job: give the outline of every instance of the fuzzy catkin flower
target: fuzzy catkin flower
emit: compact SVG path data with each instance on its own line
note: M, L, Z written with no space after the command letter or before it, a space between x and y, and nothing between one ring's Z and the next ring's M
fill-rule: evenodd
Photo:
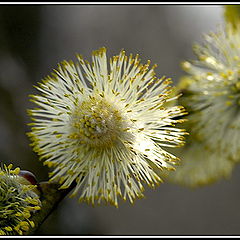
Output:
M187 187L194 188L203 186L214 183L220 179L220 178L229 179L233 170L235 163L231 161L224 156L218 152L214 152L210 151L200 142L196 140L193 140L188 143L182 148L172 152L173 153L178 155L181 159L180 165L176 167L176 171L172 172L165 172L161 174L162 178L167 181L180 185ZM189 128L186 128L190 134L189 138L191 138L191 132Z
M34 122L30 136L33 142L34 149L49 167L53 167L50 180L56 180L60 182L62 188L67 188L75 181L76 185L73 195L81 193L80 199L93 204L97 199L99 203L104 200L118 207L118 196L121 196L125 201L128 197L131 202L137 197L142 197L144 188L142 182L152 187L159 184L161 180L154 168L172 169L178 158L162 149L162 146L176 147L182 145L185 131L174 127L175 124L184 121L176 118L185 114L185 110L179 106L166 108L165 104L175 99L168 97L171 91L170 80L163 77L159 79L155 77L154 66L149 70L150 61L146 64L141 64L138 55L134 58L131 54L128 58L123 50L108 62L105 47L92 53L92 65L78 54L78 63L64 61L55 71L36 87L42 94L32 96L33 100L40 107L29 111Z
M205 41L203 45L194 45L194 51L199 60L183 62L183 68L189 74L180 83L180 89L183 93L183 97L181 97L179 103L183 105L189 113L186 128L190 135L186 145L178 153L182 160L182 164L178 168L176 172L169 175L168 179L180 184L191 186L195 186L204 185L230 176L234 167L235 163L240 161L240 147L239 143L240 133L240 37L240 25L226 24L225 28L218 31L218 33L212 33L205 35Z
M36 211L40 209L40 201L38 195L34 191L35 185L27 184L21 184L19 175L20 168L12 169L11 163L7 168L4 164L4 167L0 169L0 235L21 235L26 232L32 227L34 227L34 222L30 220L31 215Z
M192 81L187 90L190 94L187 103L186 107L191 109L194 113L189 117L195 121L192 130L193 133L198 135L202 140L207 148L213 151L217 151L224 155L236 161L240 161L240 145L237 143L240 135L240 116L239 112L240 102L240 36L240 24L237 31L233 30L232 26L228 24L225 29L220 30L217 34L212 33L205 36L206 44L201 46L197 44L194 48L196 54L199 60L191 62L184 62L183 65L185 71L190 74Z
M240 6L238 5L225 5L223 6L224 10L224 13L225 21L232 25L233 28L238 28L237 26L240 22Z

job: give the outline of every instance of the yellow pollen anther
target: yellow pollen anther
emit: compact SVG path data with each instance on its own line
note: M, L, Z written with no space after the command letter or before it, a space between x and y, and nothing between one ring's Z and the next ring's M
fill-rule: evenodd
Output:
M72 119L73 133L68 137L74 139L79 139L79 142L88 144L91 146L106 146L112 143L122 131L123 133L125 128L126 130L126 125L120 113L113 104L108 103L103 97L105 96L102 94L101 98L96 96L89 96L89 99L81 102L79 106L77 106L75 111L72 116Z

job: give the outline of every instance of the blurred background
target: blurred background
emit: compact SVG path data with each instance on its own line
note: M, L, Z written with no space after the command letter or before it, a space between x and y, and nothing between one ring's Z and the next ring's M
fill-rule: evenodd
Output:
M1 162L12 163L16 166L32 171L37 177L39 181L47 180L47 167L43 167L29 145L29 141L26 134L30 129L27 125L30 121L25 109L34 107L27 96L36 92L33 86L44 77L49 74L56 65L63 60L75 59L75 53L79 53L90 59L91 51L103 46L107 47L109 56L117 54L124 48L127 54L139 54L144 63L149 59L154 63L158 64L156 71L159 76L164 75L171 77L175 84L183 74L180 68L180 62L193 57L191 48L193 43L201 40L201 35L217 28L223 21L223 6L219 5L86 5L0 5L0 156ZM240 234L239 212L240 193L239 189L240 173L240 167L237 165L230 180L224 180L212 185L193 190L166 183L154 190L146 188L144 199L138 200L133 204L121 202L118 210L111 206L99 206L93 207L83 203L78 205L77 199L65 198L59 206L40 228L35 235L236 235Z

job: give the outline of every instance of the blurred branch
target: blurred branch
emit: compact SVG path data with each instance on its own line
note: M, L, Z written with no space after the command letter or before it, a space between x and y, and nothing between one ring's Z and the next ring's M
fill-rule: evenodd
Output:
M42 182L39 184L39 188L41 191L41 204L42 202L41 210L37 212L33 215L31 219L35 224L34 228L32 228L25 234L28 235L33 235L34 233L47 218L54 210L67 194L74 188L75 184L73 184L67 189L59 190L60 185L57 183Z

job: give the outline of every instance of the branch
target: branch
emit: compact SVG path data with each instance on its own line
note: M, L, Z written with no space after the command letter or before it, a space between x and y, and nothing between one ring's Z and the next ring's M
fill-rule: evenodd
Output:
M33 235L34 233L46 219L69 192L74 188L75 184L73 184L67 189L59 190L60 185L56 183L42 182L40 183L39 184L39 188L41 191L41 201L42 205L40 210L33 215L30 220L34 221L35 226L25 233L25 235Z

